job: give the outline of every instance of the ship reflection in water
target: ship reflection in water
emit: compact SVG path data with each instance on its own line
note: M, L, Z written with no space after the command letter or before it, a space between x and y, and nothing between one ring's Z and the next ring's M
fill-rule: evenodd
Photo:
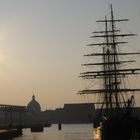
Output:
M101 132L100 134L101 130L100 131L101 127L96 127L98 128L94 128L93 135L93 140L101 140Z
M58 129L58 125L53 124L51 127L47 128L45 128L43 133L39 132L32 133L31 134L30 129L24 129L23 131L23 135L20 137L18 137L11 140L93 140L93 125L91 124L62 124L62 129L60 132Z

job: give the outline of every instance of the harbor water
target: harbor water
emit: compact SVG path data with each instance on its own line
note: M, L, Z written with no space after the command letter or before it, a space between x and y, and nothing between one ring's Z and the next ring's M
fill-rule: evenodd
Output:
M62 124L62 131L58 130L58 125L53 124L51 127L45 128L44 127L44 132L36 132L32 133L31 134L30 129L23 129L23 135L19 137L17 137L11 140L93 140L93 125L91 124Z

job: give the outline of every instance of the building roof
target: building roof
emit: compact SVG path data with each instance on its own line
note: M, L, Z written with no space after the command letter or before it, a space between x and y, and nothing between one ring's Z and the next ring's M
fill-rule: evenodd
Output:
M35 113L39 113L41 110L40 104L35 100L35 96L33 94L32 99L29 103L28 102L27 108L29 112Z

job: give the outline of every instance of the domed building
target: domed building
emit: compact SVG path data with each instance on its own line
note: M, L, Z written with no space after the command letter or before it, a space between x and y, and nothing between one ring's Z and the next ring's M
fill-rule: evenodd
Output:
M33 94L32 99L29 103L28 102L27 109L28 111L32 113L40 113L41 112L41 108L39 103L35 100L35 96Z

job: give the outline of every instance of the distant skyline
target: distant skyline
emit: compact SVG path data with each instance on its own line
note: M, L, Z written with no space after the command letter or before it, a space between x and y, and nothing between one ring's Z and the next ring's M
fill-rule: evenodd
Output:
M85 71L80 65L85 62L83 55L90 50L86 45L91 41L89 37L92 31L96 30L98 26L95 21L104 18L105 15L109 13L109 3L112 3L116 15L131 19L128 23L124 24L128 30L139 35L136 38L128 40L131 42L128 49L133 50L140 51L140 0L0 0L0 104L27 105L31 99L33 94L34 93L38 102L40 103L42 110L49 109L53 109L58 107L62 107L66 103L87 102L89 101L87 97L81 97L76 93L83 88L82 81L78 76L80 72ZM139 101L140 99L138 96L137 101L138 105L140 105ZM140 68L140 57L138 60L138 65ZM137 79L137 84L139 84Z

